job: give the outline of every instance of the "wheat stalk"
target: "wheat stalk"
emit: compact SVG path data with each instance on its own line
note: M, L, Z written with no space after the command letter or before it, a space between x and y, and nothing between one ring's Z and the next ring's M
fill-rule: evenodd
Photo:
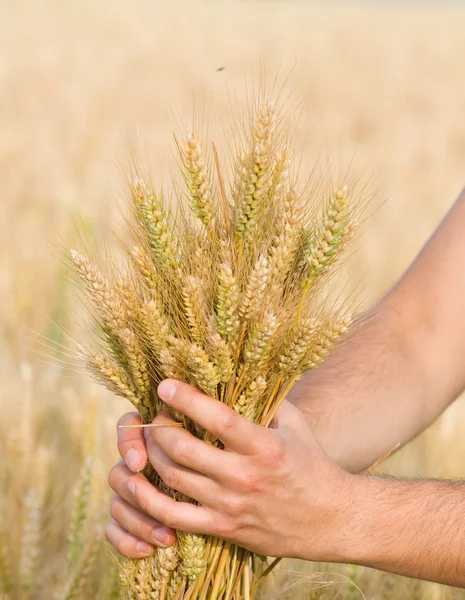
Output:
M111 390L133 402L147 425L164 406L155 393L158 383L167 376L187 381L256 423L267 426L294 383L310 369L317 367L347 330L350 321L343 310L331 308L323 293L326 272L337 262L353 231L355 213L354 190L339 185L329 197L321 196L321 218L313 220L315 197L300 192L295 177L290 177L291 151L280 111L274 102L265 101L254 111L234 167L229 196L225 186L219 154L213 146L213 157L218 177L217 185L213 179L209 158L196 136L190 135L183 142L176 139L191 214L186 212L180 198L180 218L173 218L160 196L138 174L129 182L134 223L130 230L136 244L128 254L128 269L110 282L89 260L73 250L70 257L89 295L91 311L99 333L96 340L83 345L80 352L91 373ZM151 558L127 562L122 576L133 600L249 600L254 583L255 563L247 551L217 539L178 531L177 545L170 549L158 549ZM173 417L200 438L222 447L220 442L176 412ZM179 493L167 488L151 467L144 474L155 485L179 499Z

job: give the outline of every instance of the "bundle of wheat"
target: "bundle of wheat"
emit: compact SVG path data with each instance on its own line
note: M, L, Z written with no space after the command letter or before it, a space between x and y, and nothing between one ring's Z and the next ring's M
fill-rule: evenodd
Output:
M196 135L187 136L183 142L176 140L187 191L189 211L181 198L175 215L149 182L138 174L130 181L132 214L131 233L137 244L127 252L127 265L118 277L107 279L85 256L72 249L70 257L86 291L98 336L79 350L90 372L111 390L131 401L147 424L165 407L157 394L157 385L167 377L183 380L229 406L256 423L267 427L292 385L308 371L321 363L348 327L350 321L345 307L332 304L322 292L329 271L353 234L357 205L354 188L339 185L323 197L309 191L299 192L289 149L289 132L281 112L272 101L258 102L245 122L239 153L234 157L230 188L225 184L214 144L210 158ZM246 600L251 597L257 562L248 551L217 539L179 532L175 548L159 549L151 558L127 562L123 576L131 599L203 599ZM178 413L174 417L196 436L220 447L220 442ZM170 492L176 499L189 500L166 487L154 471L146 468L145 475L154 484Z

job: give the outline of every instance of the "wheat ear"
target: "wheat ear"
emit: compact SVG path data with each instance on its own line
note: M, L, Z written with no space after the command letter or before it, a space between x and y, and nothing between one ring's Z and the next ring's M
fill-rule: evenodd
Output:
M182 160L186 171L186 181L190 195L190 204L193 214L199 218L209 233L212 231L214 218L212 198L212 187L204 153L198 139L194 135L190 135L181 153Z
M70 525L68 535L68 546L67 559L70 564L74 564L77 560L82 549L84 533L86 524L89 506L91 489L93 460L90 456L86 457L81 468L77 483L74 490L74 496L72 508Z
M81 597L90 584L91 573L95 566L98 552L100 547L101 539L101 531L98 529L84 548L77 568L66 585L62 594L60 600L74 600Z
M149 190L143 178L137 177L133 180L131 188L132 196L139 213L140 223L147 233L152 253L157 260L157 264L162 268L169 267L176 269L180 266L180 259L178 249L178 244L174 232L173 225L169 220L162 200L153 191Z
M34 585L37 573L38 561L40 551L41 539L41 501L36 487L31 487L27 493L24 502L26 512L21 541L21 555L19 565L19 576L21 587L25 590L31 590Z
M354 225L350 220L351 205L347 187L343 187L332 195L325 206L321 220L315 232L309 233L309 240L304 247L304 260L306 265L307 275L311 280L319 275L336 260L350 238Z
M240 238L246 233L254 229L263 206L263 201L268 195L267 183L270 178L270 167L272 163L273 135L276 124L276 108L274 102L270 102L261 109L256 120L252 125L251 135L252 149L249 153L241 155L240 164L237 175L236 202L237 206L236 225L236 235Z

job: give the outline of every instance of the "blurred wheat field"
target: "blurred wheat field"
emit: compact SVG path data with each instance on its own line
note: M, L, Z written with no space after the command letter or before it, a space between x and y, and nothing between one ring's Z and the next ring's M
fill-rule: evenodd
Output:
M303 170L323 153L331 160L368 166L380 207L349 270L364 275L358 289L367 306L387 290L411 261L464 185L465 143L465 81L463 77L465 7L458 5L319 4L273 0L208 2L90 1L19 0L0 3L0 208L0 411L0 583L7 570L10 579L0 598L63 598L74 568L65 558L73 492L84 459L93 454L91 515L86 522L86 536L96 522L104 521L109 496L105 474L117 457L114 441L115 422L128 406L90 383L69 357L56 352L56 344L73 347L62 330L75 337L80 320L61 260L61 248L77 244L81 235L89 248L108 246L120 229L122 171L140 138L154 179L169 185L174 161L170 148L172 128L180 114L190 119L194 97L197 116L216 121L210 136L226 128L230 104L242 101L255 77L272 82L278 70L299 99L302 116L296 136L303 149ZM465 598L465 593L353 567L312 565L287 561L263 591L263 598L363 598L350 580L354 581L367 598ZM382 466L384 471L407 476L463 477L465 409L459 400L426 432ZM99 561L100 585L95 573L80 598L116 598L112 560L103 548ZM30 507L34 493L39 507L33 524ZM27 566L24 548L31 545Z

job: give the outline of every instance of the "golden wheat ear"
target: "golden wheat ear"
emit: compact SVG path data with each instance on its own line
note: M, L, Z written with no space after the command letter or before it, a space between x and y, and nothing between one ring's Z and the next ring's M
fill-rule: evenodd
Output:
M129 234L134 247L126 252L128 265L115 271L114 281L107 280L87 258L73 250L71 260L87 292L96 336L80 350L91 374L115 393L132 402L143 418L140 427L159 426L150 422L165 406L157 396L157 386L166 376L184 381L233 408L243 417L267 427L293 384L309 370L321 364L347 329L350 320L331 302L326 286L331 268L337 263L352 233L354 218L353 189L342 188L329 195L315 212L316 195L299 189L298 178L291 164L291 150L280 107L268 101L255 105L247 122L235 129L245 132L237 146L229 187L225 183L216 146L212 143L213 157L208 156L197 135L175 138L180 158L180 175L185 184L185 192L176 187L176 219L162 196L139 174L129 182L132 219L129 223ZM175 548L157 550L150 558L124 563L123 578L130 600L250 600L255 583L264 577L262 569L255 580L257 561L245 550L216 538L179 532ZM184 427L201 439L222 449L221 442L174 410L174 427ZM154 485L178 500L195 502L168 488L149 465L143 474ZM79 545L83 509L78 506L73 521L74 546Z

